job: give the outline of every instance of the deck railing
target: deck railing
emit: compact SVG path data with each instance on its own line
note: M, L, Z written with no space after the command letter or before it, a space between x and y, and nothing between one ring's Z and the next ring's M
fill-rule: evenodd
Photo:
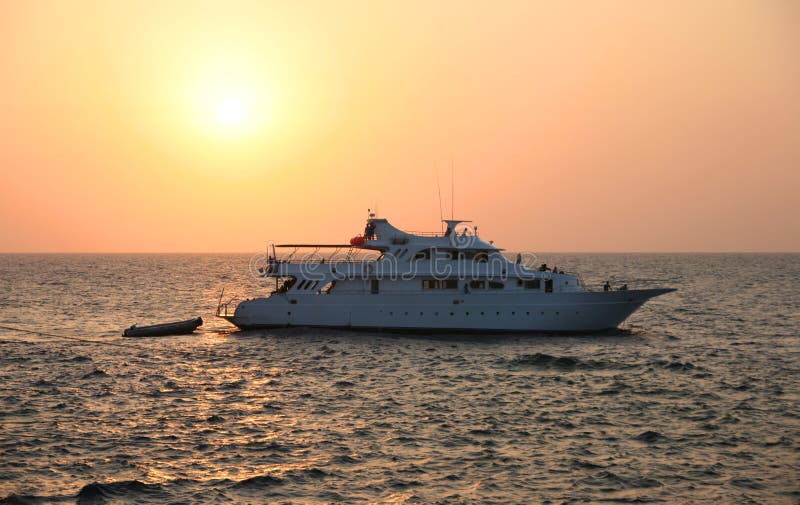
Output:
M375 261L381 256L381 251L344 246L340 247L329 247L325 249L313 246L294 246L290 252L276 253L261 253L251 258L251 269L260 273L271 273L279 264L318 264L363 263ZM286 245L283 250L290 249Z
M234 297L224 302L220 301L217 307L216 316L221 317L228 317L233 315L237 306L238 306L241 300L237 297Z
M432 232L412 231L405 231L405 233L412 235L418 236L433 237L444 237L444 232Z

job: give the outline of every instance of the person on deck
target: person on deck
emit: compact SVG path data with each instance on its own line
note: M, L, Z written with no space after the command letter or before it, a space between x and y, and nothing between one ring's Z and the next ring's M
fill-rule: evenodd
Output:
M604 291L611 291L611 287L609 282L607 280L604 285Z
M374 239L375 231L375 227L374 223L370 222L366 225L364 235L365 239L370 240Z

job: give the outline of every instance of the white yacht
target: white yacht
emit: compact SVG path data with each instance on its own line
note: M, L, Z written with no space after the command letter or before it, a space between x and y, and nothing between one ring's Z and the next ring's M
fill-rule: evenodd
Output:
M477 227L467 226L463 220L445 220L442 233L405 232L395 227L386 220L370 214L364 232L345 245L293 244L273 246L255 268L256 275L275 279L275 288L268 296L240 301L220 302L216 313L242 329L267 328L296 326L387 330L529 332L586 332L615 328L649 299L675 290L670 288L648 289L626 289L588 291L577 274L527 264L520 254L513 261L503 255L502 250L478 237ZM278 256L277 250L288 252Z

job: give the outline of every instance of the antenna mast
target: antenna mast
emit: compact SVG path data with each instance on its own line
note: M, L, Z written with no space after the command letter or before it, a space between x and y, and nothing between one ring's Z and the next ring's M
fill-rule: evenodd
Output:
M438 174L438 168L435 173L436 173L436 178L438 197L439 201L440 219L440 229L443 233L443 215L442 206L441 191L439 179Z
M454 218L454 167L454 163L452 155L451 156L451 220L455 219Z

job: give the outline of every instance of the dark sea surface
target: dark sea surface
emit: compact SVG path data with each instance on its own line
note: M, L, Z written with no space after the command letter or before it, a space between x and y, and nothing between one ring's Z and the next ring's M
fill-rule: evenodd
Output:
M221 287L248 297L265 291L248 273L249 255L0 255L0 324L97 341L83 342L0 329L0 503L584 503L799 503L800 495L800 255L715 254L637 255L547 254L540 260L582 274L589 285L599 288L606 279L639 287L677 287L679 291L655 299L632 316L618 333L574 336L514 335L411 335L303 329L239 332L213 315ZM131 324L186 319L198 315L207 322L196 335L142 339L121 338L121 330Z

